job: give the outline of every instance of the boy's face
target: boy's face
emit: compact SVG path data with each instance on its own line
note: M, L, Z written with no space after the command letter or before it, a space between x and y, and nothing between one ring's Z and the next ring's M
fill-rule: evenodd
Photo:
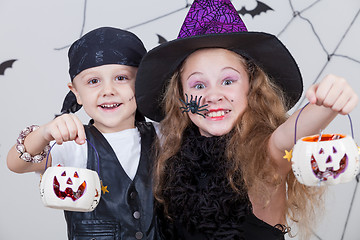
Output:
M102 133L116 132L131 128L134 128L136 106L135 95L135 83L137 68L129 66L116 64L110 64L87 69L78 74L73 80L73 82L68 84L71 91L73 91L79 104L83 105L85 111L94 120L94 124Z

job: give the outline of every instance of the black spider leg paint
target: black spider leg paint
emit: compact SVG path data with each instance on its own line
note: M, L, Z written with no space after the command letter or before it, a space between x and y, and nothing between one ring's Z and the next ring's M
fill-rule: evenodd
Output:
M133 100L135 98L134 94L131 98L129 98L128 102L129 100L129 102Z
M194 114L197 114L205 118L206 118L204 114L203 114L199 112L205 111L209 111L205 107L209 105L207 104L200 106L200 102L202 97L201 95L198 100L196 95L194 100L192 94L189 102L188 99L188 95L186 94L185 93L186 99L184 102L180 97L179 99L184 106L180 107L180 108L182 111L182 113L186 112L190 112Z

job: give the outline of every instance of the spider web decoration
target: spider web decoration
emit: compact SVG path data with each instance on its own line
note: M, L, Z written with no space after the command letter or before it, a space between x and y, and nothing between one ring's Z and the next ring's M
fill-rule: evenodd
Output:
M84 0L83 16L82 26L81 29L79 38L83 36L84 32L85 25L86 21L86 14L87 4L87 0ZM71 44L58 48L54 48L54 50L62 50L67 48L71 46Z
M121 28L125 30L130 30L141 26L145 26L148 24L164 18L170 16L190 7L192 5L186 0L184 1L186 2L184 7L177 9L168 13L158 16L154 18L141 23L126 27ZM87 1L89 0L84 0L83 18L82 25L80 33L80 38L83 35L86 22L86 18L87 12L86 13ZM55 50L62 50L67 48L70 47L71 43L67 45L62 47L56 48L53 49Z
M302 10L296 10L293 5L291 0L289 0L289 3L293 13L293 17L292 18L281 31L276 35L280 38L281 36L296 18L299 18L309 24L311 28L314 35L318 41L327 58L324 65L312 83L313 84L319 81L321 74L323 74L324 70L325 70L327 65L329 64L333 57L338 57L345 58L349 60L357 63L360 64L360 59L356 59L350 56L336 53L343 42L343 41L353 26L356 19L358 19L360 11L360 7L359 9L353 18L353 19L350 24L346 29L345 33L344 34L336 45L335 49L331 52L327 50L324 44L322 39L320 37L310 19L303 16L303 13L310 9L323 0L318 0ZM300 105L305 101L305 97L303 95L300 101ZM298 106L297 109L299 108Z

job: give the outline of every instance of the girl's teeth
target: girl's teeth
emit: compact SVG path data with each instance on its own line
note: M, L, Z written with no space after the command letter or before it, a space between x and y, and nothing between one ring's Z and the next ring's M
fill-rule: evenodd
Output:
M225 111L218 111L214 112L211 112L207 114L209 117L217 117L224 116L225 115ZM228 112L227 110L226 113Z

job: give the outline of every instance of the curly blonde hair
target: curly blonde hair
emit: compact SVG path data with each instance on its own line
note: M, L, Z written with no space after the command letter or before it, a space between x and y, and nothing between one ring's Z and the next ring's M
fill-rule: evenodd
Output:
M248 105L244 112L237 120L231 132L231 136L226 149L226 153L230 166L227 172L227 177L234 191L240 192L237 186L241 186L244 182L247 189L253 195L261 198L265 206L271 200L271 189L281 187L286 180L287 195L284 218L297 224L301 239L308 239L311 234L311 229L315 222L315 210L323 205L323 189L316 187L306 187L297 181L291 170L285 180L278 174L274 165L269 160L267 148L268 140L275 129L287 120L286 106L287 102L280 88L271 81L264 71L250 60L247 60L239 55L239 59L243 64L249 77L250 88L248 94ZM167 204L164 200L162 194L165 183L165 166L169 164L168 160L179 151L182 141L183 132L190 125L191 121L187 114L182 114L180 109L181 105L179 98L183 98L183 92L180 79L183 63L172 77L162 99L165 116L161 123L161 148L158 148L154 176L154 191L155 197L159 203L162 203L167 214ZM296 236L291 231L289 236ZM254 149L261 149L261 151L254 151Z

